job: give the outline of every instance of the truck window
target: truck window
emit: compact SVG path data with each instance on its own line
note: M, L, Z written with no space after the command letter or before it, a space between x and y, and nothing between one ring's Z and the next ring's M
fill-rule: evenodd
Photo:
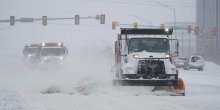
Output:
M31 47L33 48L27 48L26 51L27 54L37 54L39 52L39 48L35 47L37 48Z
M140 52L144 51L151 52L162 52L166 53L169 52L169 40L165 38L131 38L129 41L129 52Z
M42 48L41 51L41 56L60 56L64 55L65 51L63 48Z

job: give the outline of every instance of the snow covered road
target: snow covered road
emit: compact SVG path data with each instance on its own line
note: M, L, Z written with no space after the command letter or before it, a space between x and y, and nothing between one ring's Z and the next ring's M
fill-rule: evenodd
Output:
M140 110L152 109L150 110L177 110L175 109L184 110L193 110L197 109L202 110L218 110L220 107L220 66L214 64L206 61L206 66L204 72L193 70L187 71L180 69L179 73L186 83L186 96L159 96L150 92L152 88L150 87L113 87L111 81L114 73L110 72L110 63L106 60L97 60L91 69L88 64L78 64L79 68L75 68L75 72L71 72L72 67L64 66L65 69L60 69L56 71L50 70L29 70L28 68L20 69L20 75L12 73L7 75L2 73L0 93L1 110L49 110L71 110L75 109L86 110L124 110L122 109L131 110L137 109ZM163 91L158 93L163 95ZM85 67L89 67L86 69L81 69ZM102 65L102 69L98 68ZM75 75L79 78L74 78Z
M19 95L16 91L8 90L0 89L0 110L30 110L29 104L22 98L20 94Z

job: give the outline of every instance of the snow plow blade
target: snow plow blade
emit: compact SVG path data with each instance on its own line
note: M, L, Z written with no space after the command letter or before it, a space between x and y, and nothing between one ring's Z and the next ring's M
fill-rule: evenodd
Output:
M131 79L124 79L122 80L116 79L113 80L113 85L116 86L172 86L177 84L179 82L176 80L161 80L163 79L157 80L149 80L145 79L141 80Z
M156 93L154 92L159 91L159 92L159 93L155 95L161 96L162 95L167 96L165 95L174 96L185 96L185 86L183 80L180 78L176 79L178 80L169 80L165 79L155 80L149 80L145 79L141 80L133 79L124 79L118 80L120 79L114 79L113 81L113 85L116 86L152 86L154 87L152 91L152 92ZM165 94L161 93L160 91L168 91Z

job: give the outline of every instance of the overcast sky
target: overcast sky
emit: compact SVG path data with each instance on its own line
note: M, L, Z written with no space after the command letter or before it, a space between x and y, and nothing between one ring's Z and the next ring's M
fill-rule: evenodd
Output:
M176 11L176 16L177 22L195 22L196 9L195 6L195 0L157 0L159 1L151 0L153 1L147 0L90 0L0 0L0 19L8 19L10 15L15 15L16 18L23 17L34 17L36 18L45 15L49 17L71 17L78 13L81 16L95 15L101 13L106 14L107 23L111 23L112 20L126 23L137 21L140 24L146 24L157 25L163 22L174 22L174 7Z
M118 33L121 26L117 26L116 30L112 30L111 25L112 21L116 21L122 24L133 24L133 22L138 22L139 25L147 25L158 26L165 22L174 22L174 7L176 11L176 18L177 22L195 22L196 11L195 8L195 0L162 0L158 1L140 0L0 0L0 20L5 19L9 19L9 17L13 15L18 19L22 17L39 18L43 16L48 16L48 18L55 17L73 17L78 14L82 17L93 16L101 14L106 14L106 22L103 26L96 20L92 19L86 20L80 19L80 25L75 25L74 20L54 21L48 21L48 26L42 26L42 21L36 21L33 23L24 23L16 22L14 26L10 26L9 23L0 23L0 39L1 45L0 49L5 51L0 51L0 54L11 52L11 54L22 55L21 53L24 45L28 43L55 42L62 41L69 48L70 54L74 54L77 49L79 54L83 50L87 51L90 50L94 52L94 50L102 50L108 46L113 47L115 41ZM8 43L13 44L14 45L9 46ZM8 50L4 50L6 45Z

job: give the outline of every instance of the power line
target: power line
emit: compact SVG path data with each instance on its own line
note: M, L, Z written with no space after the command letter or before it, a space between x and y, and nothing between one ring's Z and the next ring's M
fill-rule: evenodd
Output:
M127 5L139 5L137 6L144 5L142 6L146 5L150 5L151 6L156 4L153 4L148 1L143 1L139 2L135 1L136 2L130 1L125 1L127 2L120 1L116 1L102 0L91 0L93 1L89 0L78 0L76 1L85 2L99 2L110 3L114 4ZM183 3L177 2L162 2L165 3L169 6L175 7L173 6L178 7L195 7L195 4L194 6L195 3L185 3L181 2Z

